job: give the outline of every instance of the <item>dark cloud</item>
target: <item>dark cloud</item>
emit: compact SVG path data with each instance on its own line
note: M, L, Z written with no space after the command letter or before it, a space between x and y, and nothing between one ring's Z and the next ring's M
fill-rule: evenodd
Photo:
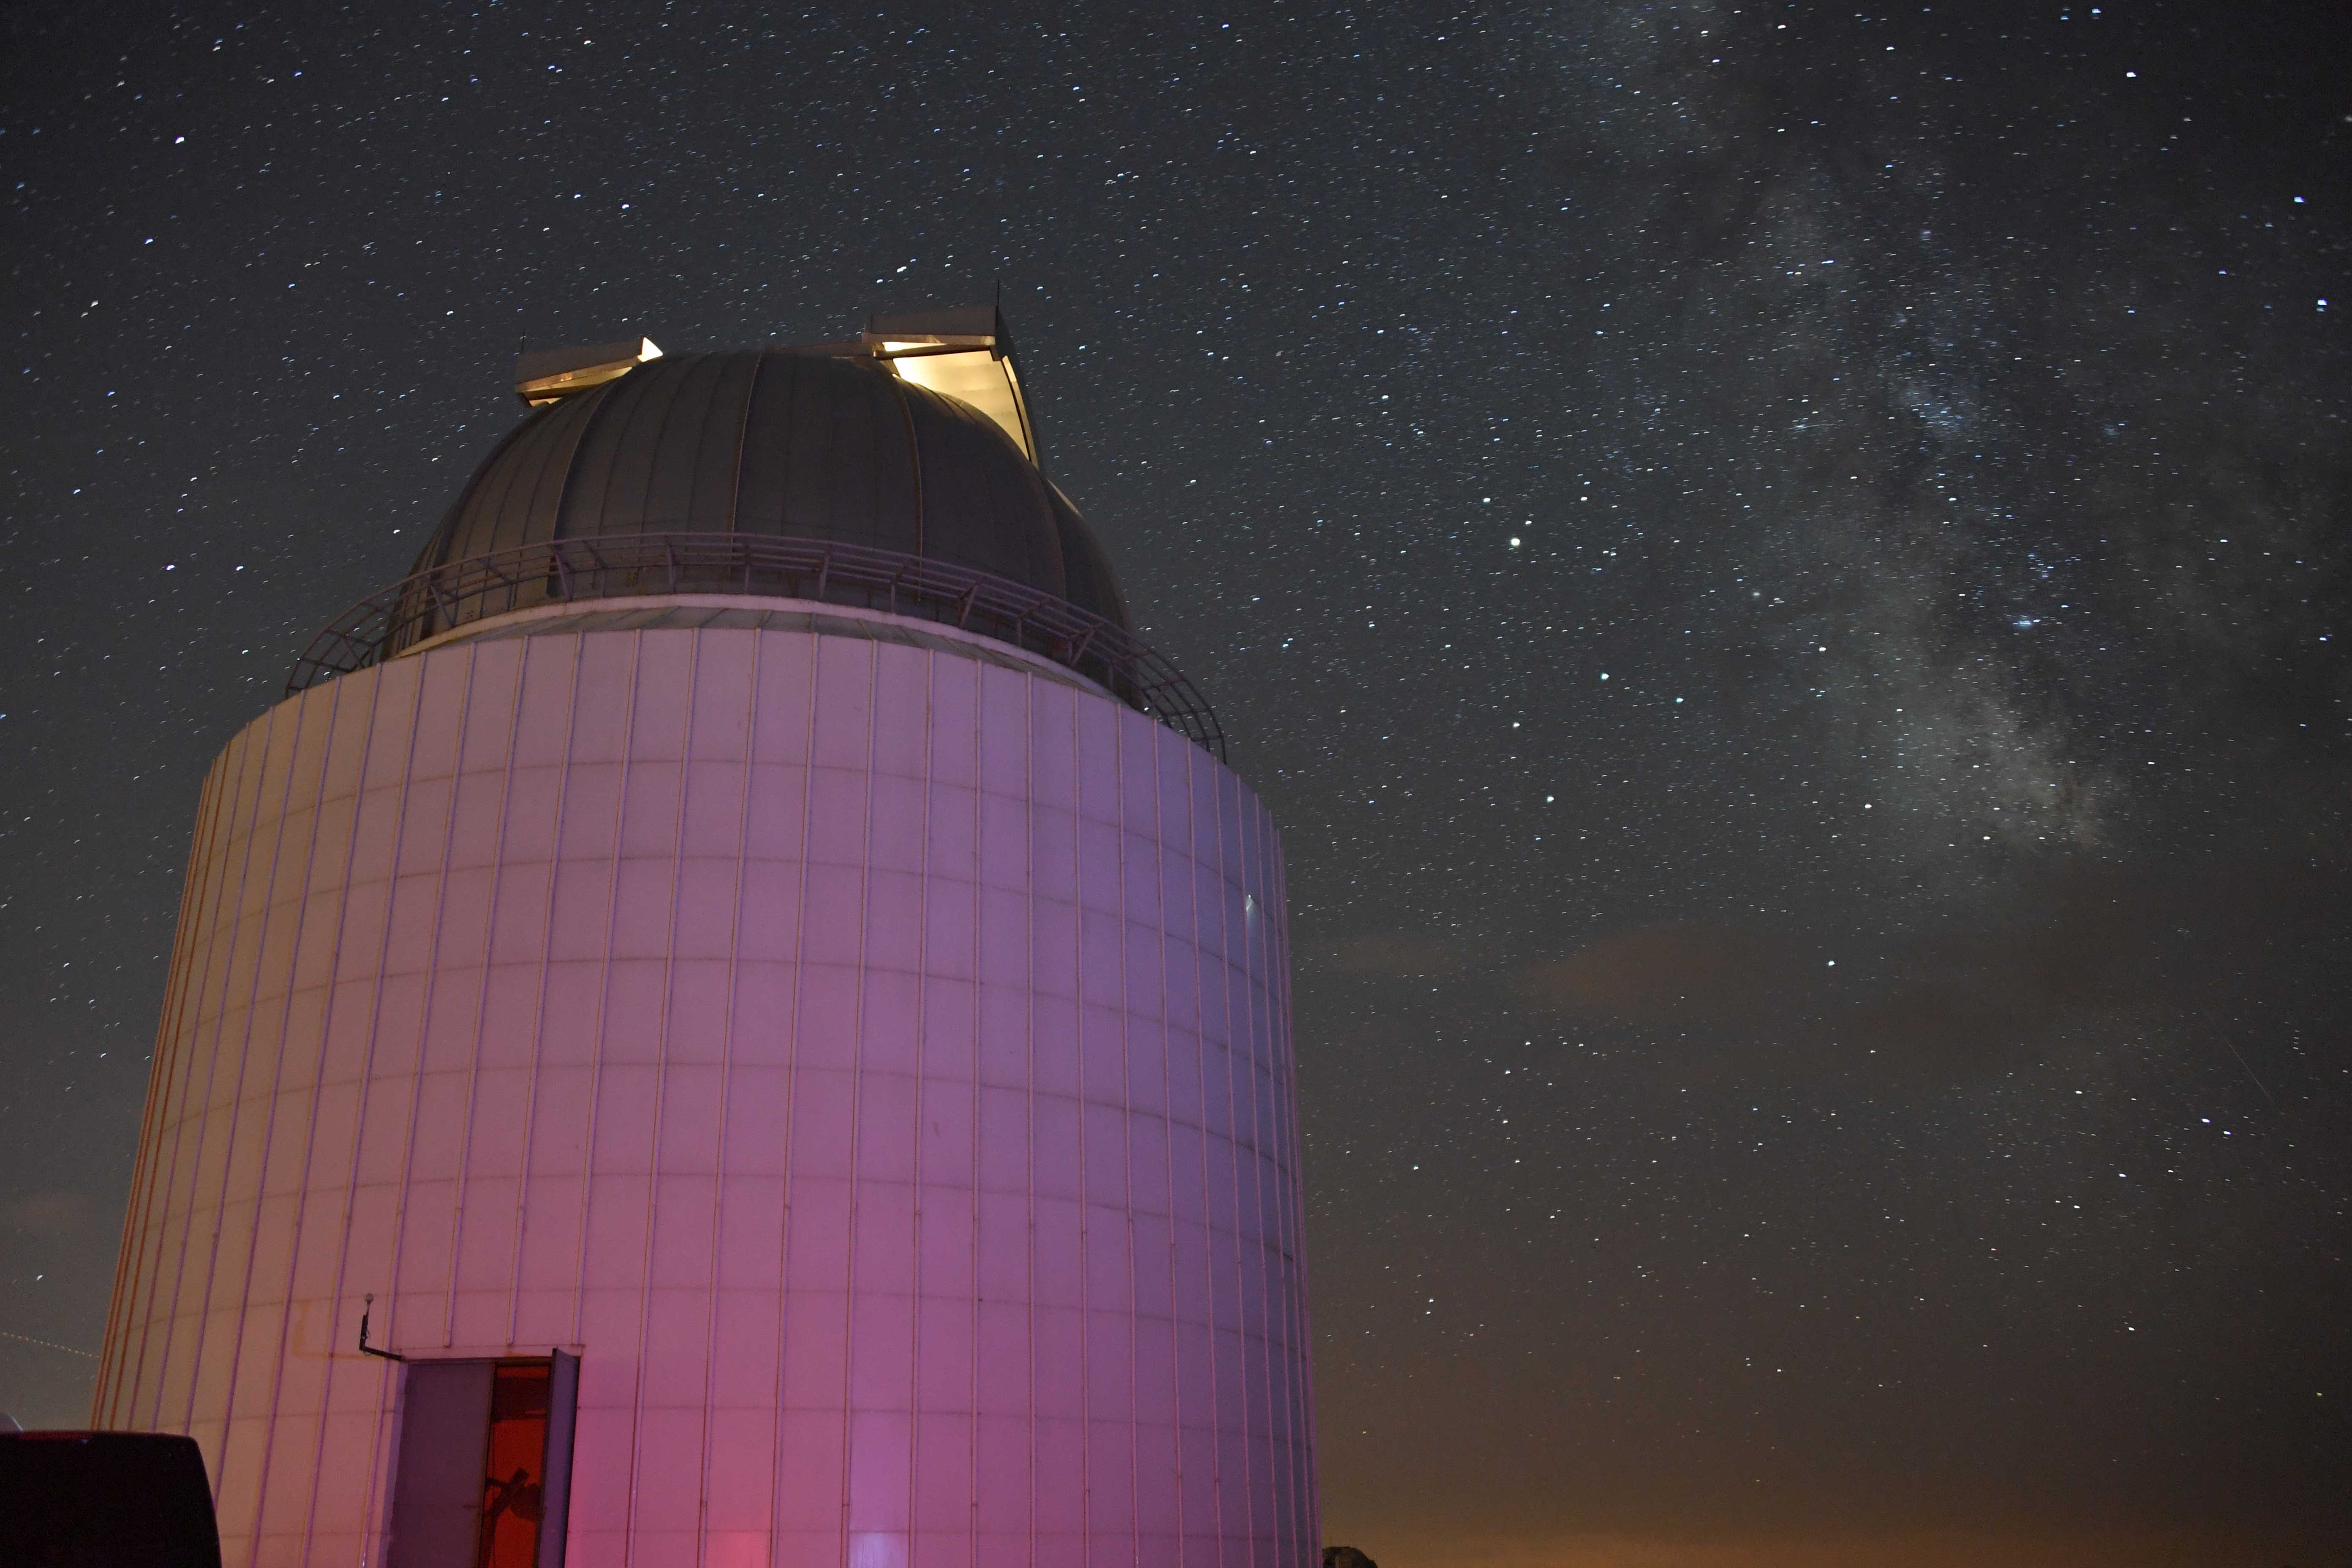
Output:
M2173 868L2069 867L2027 879L1964 919L1895 933L1811 931L1687 920L1621 930L1559 958L1520 968L1511 978L1517 996L1537 1005L1616 1023L1740 1036L1756 1044L1831 1048L1957 1064L2003 1059L2076 1023L2179 1019L2325 984L2325 962L2313 939L2352 928L2352 881L2341 862L2236 862Z
M96 1206L86 1194L69 1190L53 1189L29 1193L0 1201L0 1229L36 1237L61 1237L74 1234L89 1227L96 1217Z
M1774 932L1742 927L1683 921L1621 931L1559 959L1527 967L1515 977L1517 990L1528 1000L1622 1022L1643 1024L1744 1023L1780 1016L1806 999L1809 956L1803 944Z

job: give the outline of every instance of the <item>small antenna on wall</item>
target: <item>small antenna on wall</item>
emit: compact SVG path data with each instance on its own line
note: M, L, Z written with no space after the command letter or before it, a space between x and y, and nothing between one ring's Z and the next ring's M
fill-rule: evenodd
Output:
M374 1295L371 1292L364 1297L362 1315L360 1325L358 1349L361 1353L389 1361L404 1362L405 1358L402 1353L369 1345L369 1324Z

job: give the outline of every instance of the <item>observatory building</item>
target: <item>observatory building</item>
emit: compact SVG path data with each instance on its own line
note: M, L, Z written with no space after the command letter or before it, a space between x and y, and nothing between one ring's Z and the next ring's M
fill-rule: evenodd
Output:
M516 388L533 409L475 471L404 581L353 607L298 661L286 699L231 739L205 779L95 1402L94 1425L193 1435L207 1458L228 1568L673 1568L1309 1564L1318 1550L1282 866L1273 823L1224 761L1215 717L1181 674L1138 638L1101 544L1045 474L1003 321L988 309L880 319L844 344L663 356L648 341L524 358Z

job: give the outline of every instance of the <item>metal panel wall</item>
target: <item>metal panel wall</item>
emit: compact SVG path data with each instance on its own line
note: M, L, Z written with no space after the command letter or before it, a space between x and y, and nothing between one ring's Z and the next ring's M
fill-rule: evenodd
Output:
M667 629L540 636L441 647L341 678L279 705L232 741L206 779L97 1400L99 1424L193 1433L210 1460L231 1564L370 1561L381 1552L394 1459L394 1366L354 1352L362 1294L374 1291L377 1343L439 1355L580 1354L568 1542L572 1564L1307 1563L1318 1548L1280 856L1267 816L1233 773L1173 733L1102 696L950 652L798 631Z

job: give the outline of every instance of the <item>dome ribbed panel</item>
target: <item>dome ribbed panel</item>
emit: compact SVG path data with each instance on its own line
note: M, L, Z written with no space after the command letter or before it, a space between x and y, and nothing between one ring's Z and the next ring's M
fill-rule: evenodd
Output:
M616 496L617 510L651 521L655 526L694 531L725 531L732 529L738 443L750 384L749 368L730 355L697 355L682 375L667 378L676 388L655 432L642 497Z
M910 388L924 488L927 554L971 566L1066 596L1059 537L1037 472L992 423L961 405Z
M695 459L696 482L688 514L697 531L731 531L740 527L738 512L744 442L749 433L748 421L761 356L716 355L710 414L700 434L701 447Z
M541 412L516 428L483 465L439 529L436 542L439 549L428 552L423 564L466 559L499 549L537 542L554 537L558 508L581 435L593 411L588 400L577 399Z
M912 465L908 453L907 419L889 377L869 367L812 355L773 352L761 357L744 422L735 526L742 531L838 540L919 554L921 539Z
M603 405L582 438L563 504L560 528L561 537L590 537L608 533L633 533L681 526L649 510L656 464L662 454L662 434L703 356L679 356L662 363L666 374L655 375L628 374L596 394Z
M794 405L783 424L762 418L761 435L784 453L789 468L785 491L787 531L921 554L925 545L924 504L912 461L907 414L893 378L851 363L803 356L780 356L798 359Z
M1045 486L1059 537L1066 584L1065 598L1092 609L1123 627L1131 624L1108 554L1092 531L1055 486Z
M807 356L767 353L757 356L743 426L735 508L735 526L740 531L765 535L785 534L786 489L789 463L787 453L764 437L770 422L779 419L789 421L796 395L799 363Z
M537 472L531 478L521 526L516 529L501 525L501 543L538 543L558 537L561 524L561 510L580 440L593 421L593 408L560 405L547 412L545 422L551 428Z
M1108 560L1084 522L989 419L958 401L906 383L869 360L783 351L685 353L646 363L611 383L533 413L482 464L418 561L419 569L554 539L666 532L747 533L833 541L943 560L1055 595L1124 626L1129 624Z

